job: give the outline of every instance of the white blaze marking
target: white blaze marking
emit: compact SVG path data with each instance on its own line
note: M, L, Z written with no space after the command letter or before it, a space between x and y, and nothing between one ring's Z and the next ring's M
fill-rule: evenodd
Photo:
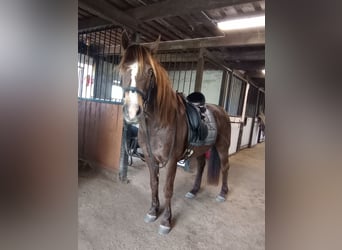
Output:
M129 102L128 106L129 116L132 120L135 117L138 110L138 96L137 92L135 92L129 91L128 96ZM138 73L138 63L136 62L129 66L129 67L131 70L131 87L136 87L136 77Z
M135 62L133 64L128 67L131 69L131 87L136 87L136 78L138 71L138 64L139 63ZM132 104L138 104L138 96L137 92L134 92L134 94L131 90L129 93L129 99Z
M136 87L136 78L138 71L138 63L136 62L129 66L130 70L131 68L131 85L132 87Z

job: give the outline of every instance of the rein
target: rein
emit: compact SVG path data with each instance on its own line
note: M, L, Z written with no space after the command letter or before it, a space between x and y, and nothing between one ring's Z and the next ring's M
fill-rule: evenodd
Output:
M144 114L143 124L142 122L142 124L145 130L145 138L147 143L148 155L149 153L148 157L155 163L155 162L152 151L152 149L149 138L150 138L149 131L147 127L147 122L146 124L147 118ZM170 158L174 148L176 133L177 135L177 124L175 130L175 135L173 138L170 150L169 149L169 154L167 159L163 164L163 165L158 168L164 168L168 162ZM177 123L177 114L176 116L176 125Z
M156 87L154 73L152 69L149 69L150 79L150 83L148 89L147 94L135 87L129 87L124 90L125 92L128 91L135 91L142 96L142 97L144 101L143 106L144 113L142 121L142 126L145 133L145 137L147 145L148 155L149 153L148 157L155 163L155 162L152 151L152 146L151 148L149 129L148 131L147 122L148 114L146 110L147 108L148 103L150 103L152 94L152 90ZM175 129L175 134L173 138L171 146L167 160L166 160L160 168L161 168L165 167L169 160L173 151L174 146L175 142L175 138L177 134L177 125ZM177 113L176 116L176 125L177 123Z

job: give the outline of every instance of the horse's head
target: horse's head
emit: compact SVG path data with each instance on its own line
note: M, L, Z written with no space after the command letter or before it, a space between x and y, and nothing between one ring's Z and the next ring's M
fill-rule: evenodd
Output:
M155 42L153 46L149 48L138 44L130 44L127 33L124 31L122 36L121 45L124 51L124 53L120 65L120 70L122 77L122 84L124 91L124 100L123 111L124 119L129 123L137 123L141 117L144 111L144 107L149 102L155 88L154 63L152 56L156 49L160 38Z

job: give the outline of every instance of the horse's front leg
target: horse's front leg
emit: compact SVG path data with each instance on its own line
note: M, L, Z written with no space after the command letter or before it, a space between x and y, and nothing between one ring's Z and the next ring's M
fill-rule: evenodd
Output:
M150 184L152 197L152 201L151 206L148 212L145 216L144 221L147 222L152 222L156 220L158 215L159 209L159 199L158 194L159 174L159 166L155 164L151 163L153 164L148 164L150 176Z
M172 217L171 206L171 200L173 193L174 181L176 173L177 167L177 163L175 159L169 159L169 161L166 167L167 167L167 174L164 189L165 203L165 207L159 229L159 234L167 234L170 232L171 228L171 221Z

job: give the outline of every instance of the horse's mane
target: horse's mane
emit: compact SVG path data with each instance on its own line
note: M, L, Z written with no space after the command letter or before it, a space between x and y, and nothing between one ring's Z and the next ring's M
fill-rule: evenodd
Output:
M134 44L136 45L130 45L126 50L121 61L120 66L120 70L127 70L128 65L136 61L138 62L138 74L143 72L144 65L148 64L152 67L156 81L156 86L157 92L152 104L154 113L156 114L160 124L162 128L173 123L176 115L177 109L177 97L175 92L172 88L167 71L163 67L158 61L154 58L149 49L143 46Z

